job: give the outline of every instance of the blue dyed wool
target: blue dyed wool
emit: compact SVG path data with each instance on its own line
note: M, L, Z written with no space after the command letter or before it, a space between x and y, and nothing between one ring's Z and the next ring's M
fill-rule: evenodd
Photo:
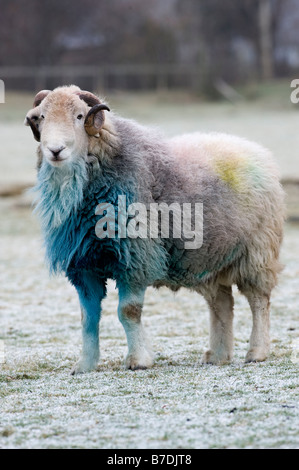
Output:
M74 285L80 285L80 279L82 272L93 272L96 277L105 280L109 278L117 280L126 285L139 285L146 286L152 284L155 280L163 278L167 269L166 253L159 240L121 238L117 237L117 225L115 238L98 239L95 233L95 226L100 217L95 215L96 206L101 203L113 204L117 215L118 196L122 195L126 196L127 205L137 201L137 189L132 185L132 181L127 182L119 181L116 175L103 165L101 169L95 170L82 159L75 163L68 164L60 168L54 168L45 161L43 161L34 190L38 193L38 197L35 209L41 220L42 230L45 243L47 259L51 273L65 273Z

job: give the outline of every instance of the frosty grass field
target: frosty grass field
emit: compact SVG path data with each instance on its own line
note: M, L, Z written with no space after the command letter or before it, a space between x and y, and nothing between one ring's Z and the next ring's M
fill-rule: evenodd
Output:
M295 222L299 214L299 201L296 194L289 200L288 209L293 221L286 224L282 256L285 269L273 294L271 325L272 338L271 355L267 362L259 364L243 364L251 328L251 314L246 300L235 290L235 356L232 365L218 367L200 365L200 358L208 343L208 309L202 297L183 289L175 295L166 289L147 291L144 312L144 324L152 340L156 356L155 366L151 370L133 372L124 370L123 359L126 352L125 335L117 318L117 293L111 281L104 304L100 335L101 345L101 360L98 371L84 375L70 376L71 367L78 358L81 346L80 314L76 293L63 277L50 278L43 261L43 252L37 220L31 215L28 196L20 195L0 198L0 256L1 262L0 343L4 348L6 362L0 365L0 448L154 448L158 449L219 448L299 448L299 225ZM287 86L284 94L274 101L267 97L257 103L223 104L203 104L178 96L135 96L111 95L110 104L123 115L136 118L143 123L160 125L167 134L197 130L222 130L254 139L271 148L279 161L284 178L299 178L299 109L289 106ZM35 145L30 132L22 123L33 96L7 95L7 101L0 109L1 172L0 191L34 182Z

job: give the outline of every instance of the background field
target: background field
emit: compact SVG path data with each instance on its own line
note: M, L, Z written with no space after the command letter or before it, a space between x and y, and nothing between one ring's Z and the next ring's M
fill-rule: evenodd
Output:
M123 369L123 357L126 352L125 335L117 319L117 295L113 283L109 283L109 295L105 301L100 335L102 356L98 371L82 376L70 377L70 369L78 357L81 346L79 306L74 289L62 278L50 278L44 265L42 244L37 222L31 213L29 196L22 194L20 188L32 185L35 178L35 143L28 128L21 125L32 102L33 95L7 94L5 105L0 105L1 174L0 179L0 206L0 259L1 263L0 340L4 341L6 362L0 366L0 448L161 448L213 448L217 447L260 448L299 448L299 373L298 307L299 295L299 266L298 227L299 203L297 179L299 180L299 107L290 104L290 83L283 82L262 88L251 87L241 91L246 98L234 105L226 102L208 103L199 101L196 96L179 93L163 94L113 94L108 100L112 108L121 114L147 124L160 126L167 135L197 130L230 132L256 140L270 148L278 159L284 180L288 182L288 219L281 259L286 266L272 300L272 352L269 360L262 364L243 365L251 327L251 316L246 300L235 291L235 358L231 366L210 367L199 364L201 355L208 345L208 314L204 299L183 289L176 296L164 288L159 291L148 289L144 312L144 323L153 343L157 361L152 370L131 372Z

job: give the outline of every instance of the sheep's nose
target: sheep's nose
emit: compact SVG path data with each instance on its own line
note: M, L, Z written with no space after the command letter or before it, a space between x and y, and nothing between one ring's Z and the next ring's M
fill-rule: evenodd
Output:
M62 153L60 152L66 148L63 146L62 146L58 148L53 149L55 148L49 148L48 146L48 148L51 152L55 158L58 158L60 153Z

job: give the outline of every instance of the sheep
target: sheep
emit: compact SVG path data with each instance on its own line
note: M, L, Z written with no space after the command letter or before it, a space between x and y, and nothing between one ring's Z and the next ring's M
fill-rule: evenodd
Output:
M83 351L81 357L72 370L73 375L95 370L99 360L99 325L102 301L106 295L107 279L115 280L119 295L118 315L126 334L129 349L124 363L129 370L144 369L153 366L153 353L142 324L141 318L146 288L165 286L175 291L182 287L198 292L206 299L210 313L210 346L203 356L202 363L219 365L229 363L233 356L233 284L248 298L254 320L245 362L265 361L270 351L269 325L270 297L282 267L279 261L279 253L283 235L284 209L284 193L279 181L279 172L269 151L257 144L238 137L220 133L193 133L167 139L159 131L118 116L94 94L71 85L41 91L36 95L33 107L26 116L25 124L31 127L35 139L39 142L36 185L34 189L37 195L35 211L39 214L45 245L46 256L51 273L64 273L77 290L81 309ZM175 217L168 237L159 237L121 236L120 221L112 237L97 237L95 226L106 216L102 206L121 212L118 204L121 197L125 199L126 209L132 204L142 204L148 209L153 204L203 204L203 229L201 246L195 249L186 248L184 237L174 237ZM125 227L132 218L127 215L125 221Z

